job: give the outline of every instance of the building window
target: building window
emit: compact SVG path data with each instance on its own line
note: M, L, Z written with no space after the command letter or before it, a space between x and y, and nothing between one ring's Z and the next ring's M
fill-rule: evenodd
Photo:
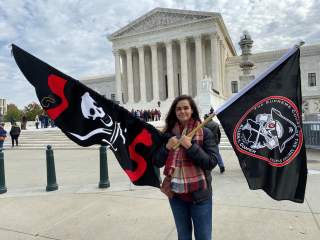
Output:
M237 93L238 91L238 81L232 81L231 83L231 87L232 93Z
M316 86L316 73L308 73L308 86L312 87L315 86Z
M116 95L113 93L111 93L111 100L114 101L116 100Z

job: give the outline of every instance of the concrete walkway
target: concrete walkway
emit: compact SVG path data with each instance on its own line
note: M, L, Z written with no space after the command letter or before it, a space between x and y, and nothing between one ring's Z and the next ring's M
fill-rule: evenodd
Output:
M116 161L112 153L108 153L110 188L103 190L97 189L99 178L99 155L98 150L91 149L77 150L55 150L56 171L59 191L45 193L46 181L45 152L38 150L24 150L14 149L5 153L6 184L8 192L0 195L0 240L43 240L47 239L64 240L100 240L105 239L120 240L124 239L137 240L172 240L177 239L175 227L167 199L158 189L132 186ZM320 234L320 152L308 151L308 163L309 173L307 187L306 200L304 204L297 204L287 201L274 201L262 191L250 191L233 151L221 151L226 165L226 172L222 176L216 168L214 172L214 239L221 240L263 240L267 239L278 240L288 239L293 240L302 239L319 240Z

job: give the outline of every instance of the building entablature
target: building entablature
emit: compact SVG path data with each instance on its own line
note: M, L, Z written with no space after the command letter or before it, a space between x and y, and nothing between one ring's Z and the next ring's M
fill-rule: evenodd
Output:
M137 47L143 45L148 45L152 42L157 43L163 43L167 41L170 41L185 37L193 38L197 35L203 35L213 33L217 33L219 37L232 55L236 55L235 49L220 14L216 13L192 11L181 10L161 8L156 8L145 15L141 17L124 27L109 36L108 38L113 44L113 49L120 49L132 47Z
M92 76L81 78L80 81L86 84L88 83L89 84L97 83L114 82L115 78L115 75L113 74L107 74L109 75L104 75Z
M250 59L254 62L256 63L265 62L273 62L281 58L288 50L289 49L280 49L282 50L269 51L267 52L257 53L250 55ZM300 57L319 56L320 54L320 44L316 44L314 45L309 45L303 46L299 49L301 49L301 52ZM235 57L230 57L228 58L226 63L228 66L231 65L238 65L241 61L241 56L233 56Z

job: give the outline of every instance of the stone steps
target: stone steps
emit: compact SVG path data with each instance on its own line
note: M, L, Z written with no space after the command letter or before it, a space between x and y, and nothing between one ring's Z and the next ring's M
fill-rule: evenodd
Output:
M56 128L50 128L46 129L41 129L23 130L20 135L19 140L19 146L17 147L11 148L11 139L9 135L4 144L4 148L8 150L13 149L33 150L40 149L46 149L47 145L51 145L55 149L88 149L78 145L69 139L62 133L60 129ZM98 146L92 146L91 148L98 148Z
M18 148L11 148L11 140L10 136L7 137L4 144L4 149L10 150L11 149L21 149L25 150L46 149L47 145L51 145L55 149L96 149L100 146L96 145L88 147L82 147L78 145L72 141L67 137L65 135L59 128L49 128L47 129L35 129L23 130L19 138L19 144ZM232 148L223 130L221 128L222 132L221 142L219 146L221 149L230 149Z

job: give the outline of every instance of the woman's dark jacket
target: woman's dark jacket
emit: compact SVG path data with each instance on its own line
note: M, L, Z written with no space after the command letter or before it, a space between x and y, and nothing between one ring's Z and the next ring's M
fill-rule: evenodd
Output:
M20 127L18 126L12 126L10 131L10 135L13 136L19 136L21 131Z
M211 172L213 168L217 165L218 147L215 142L214 137L212 133L209 129L204 127L203 130L203 143L202 147L200 146L192 140L192 146L188 149L186 149L186 155L193 161L194 165L198 166L204 170L205 175L208 185L207 189L192 193L192 198L195 203L200 202L212 197L212 188L211 184L212 180ZM160 168L164 166L168 157L169 151L165 148L166 143L160 147L155 153L153 159L153 164ZM168 139L174 135L169 135Z

